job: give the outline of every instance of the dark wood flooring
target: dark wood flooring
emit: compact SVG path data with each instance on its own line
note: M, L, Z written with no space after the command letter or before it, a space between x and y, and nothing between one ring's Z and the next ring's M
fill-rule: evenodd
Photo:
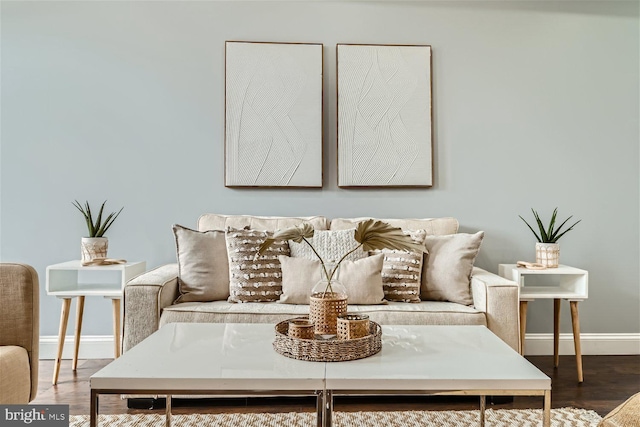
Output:
M594 410L603 416L632 395L640 391L640 355L627 356L583 356L584 381L581 385L577 381L575 360L574 356L561 356L559 368L554 370L552 356L536 356L527 358L552 379L552 407L557 408L569 406ZM71 371L71 360L63 360L57 386L52 385L53 360L40 361L39 392L33 404L69 404L71 415L89 414L90 389L89 377L112 360L79 360L77 372ZM192 401L173 401L173 413L277 412L299 412L316 410L314 397L298 397L294 398L257 398L211 399ZM334 410L347 411L438 410L462 410L478 408L478 399L469 397L389 396L383 397L337 397ZM145 410L127 408L127 402L118 396L100 396L100 414L109 414L150 412ZM492 404L493 408L542 408L542 397L515 397L512 402ZM160 412L164 409L153 409Z

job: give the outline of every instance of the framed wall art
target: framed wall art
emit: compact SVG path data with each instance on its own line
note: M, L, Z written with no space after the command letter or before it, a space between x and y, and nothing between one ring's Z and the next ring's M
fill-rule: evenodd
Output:
M336 57L337 63L337 101L338 187L431 187L433 180L432 131L431 45L372 45L338 44Z
M225 47L225 187L322 187L323 181L322 168L323 48L322 44L227 41Z

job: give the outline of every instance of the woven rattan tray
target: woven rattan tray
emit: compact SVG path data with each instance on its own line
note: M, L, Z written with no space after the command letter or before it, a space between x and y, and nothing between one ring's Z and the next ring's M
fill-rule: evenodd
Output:
M382 334L380 325L370 320L370 335L361 338L346 340L330 339L326 340L320 339L302 339L291 337L287 335L289 320L286 320L275 325L275 338L273 345L275 351L284 356L300 360L324 362L335 362L353 360L368 357L377 353L381 350L381 338Z

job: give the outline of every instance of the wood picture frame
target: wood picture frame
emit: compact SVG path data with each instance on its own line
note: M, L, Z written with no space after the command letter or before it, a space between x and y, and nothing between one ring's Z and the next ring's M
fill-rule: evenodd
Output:
M323 187L323 45L319 43L296 43L225 41L225 187L283 188Z
M339 188L380 187L431 187L433 183L432 54L431 45L338 44L336 49L337 95L337 142L338 184Z

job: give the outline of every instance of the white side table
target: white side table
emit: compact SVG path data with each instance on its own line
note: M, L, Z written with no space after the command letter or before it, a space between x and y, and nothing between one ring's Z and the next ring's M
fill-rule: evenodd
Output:
M580 343L580 330L578 308L578 302L588 299L588 271L568 266L561 265L557 268L552 268L541 270L531 270L524 268L520 268L515 264L499 264L499 276L515 281L520 284L520 328L521 354L524 354L524 345L526 326L527 302L539 299L554 299L554 366L558 368L559 360L558 348L559 344L559 333L560 301L565 298L570 304L576 358L578 381L583 383L582 359ZM541 281L548 282L544 285L527 286L524 279L531 276L539 276Z
M146 271L146 262L131 262L124 264L105 266L82 266L80 259L49 266L46 269L46 290L48 295L54 296L63 300L58 341L58 349L55 363L52 383L56 385L58 377L66 333L69 313L72 298L77 297L77 306L72 369L76 370L80 340L85 296L101 296L112 300L114 329L114 354L116 359L120 354L120 304L125 284L134 277Z

